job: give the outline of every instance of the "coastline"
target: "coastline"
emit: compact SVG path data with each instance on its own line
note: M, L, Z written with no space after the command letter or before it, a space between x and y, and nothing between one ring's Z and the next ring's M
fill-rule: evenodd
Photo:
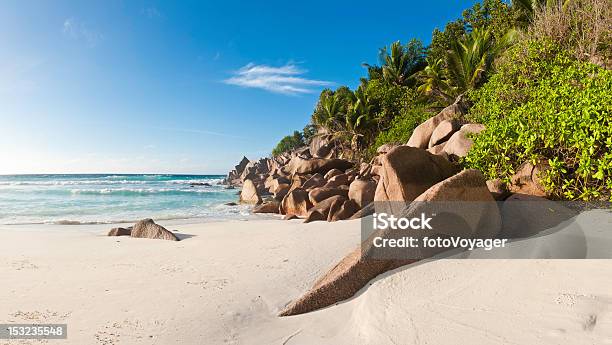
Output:
M179 242L106 236L109 225L47 226L59 231L41 231L40 227L20 228L0 226L0 273L6 293L0 296L0 315L9 322L55 322L68 324L68 344L166 344L170 343L257 344L368 344L420 343L425 339L431 343L448 343L461 338L466 343L508 344L508 338L514 342L546 344L567 343L577 344L604 343L612 340L609 287L612 283L612 260L430 260L389 271L376 278L353 298L319 311L291 317L276 317L279 311L309 288L317 278L360 242L360 224L358 220L331 223L323 222L304 224L300 221L252 220L170 225L161 221L170 230L178 230L184 240Z

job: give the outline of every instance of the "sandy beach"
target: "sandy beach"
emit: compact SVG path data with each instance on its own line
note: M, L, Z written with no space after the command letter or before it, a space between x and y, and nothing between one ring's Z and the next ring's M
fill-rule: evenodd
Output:
M359 243L359 221L303 223L299 221L258 220L195 224L164 225L180 234L180 242L104 236L110 226L0 226L0 271L3 292L0 296L0 318L10 323L68 323L68 340L49 340L45 343L78 344L447 344L612 344L612 260L437 260L406 266L379 276L351 300L316 312L281 318L276 316L282 308L309 288L316 279ZM0 344L26 344L34 342L0 340Z

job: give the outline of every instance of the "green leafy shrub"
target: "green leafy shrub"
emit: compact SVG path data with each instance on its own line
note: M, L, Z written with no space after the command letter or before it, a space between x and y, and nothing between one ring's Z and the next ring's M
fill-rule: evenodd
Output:
M409 108L402 111L391 121L390 127L386 130L379 133L374 143L369 149L370 156L373 155L378 147L384 144L390 143L405 144L408 140L417 126L429 118L431 114L425 111L424 106L417 106L415 107Z
M576 60L571 53L550 42L524 41L507 52L496 73L481 89L471 92L470 97L475 103L468 115L472 120L486 124L487 129L474 138L474 145L464 162L467 166L481 170L490 178L499 178L508 181L522 162L546 161L550 166L541 177L546 188L555 198L591 200L610 198L612 185L612 72L587 62Z
M303 134L298 131L294 131L293 135L283 137L280 141L272 151L272 156L276 156L285 152L288 152L294 149L301 147L305 145Z

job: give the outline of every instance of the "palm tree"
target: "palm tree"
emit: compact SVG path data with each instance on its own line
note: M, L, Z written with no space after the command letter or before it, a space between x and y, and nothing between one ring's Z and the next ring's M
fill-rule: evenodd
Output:
M414 74L413 76L418 82L420 84L417 89L419 93L436 98L439 98L448 103L452 102L457 95L457 89L450 84L449 80L445 77L444 63L443 59L432 60L434 59L428 59L428 65L422 70Z
M479 86L484 80L486 75L490 70L494 59L513 42L516 32L512 29L502 38L497 41L494 39L489 29L475 29L453 45L447 56L446 67L447 76L452 86L456 88L458 93L473 89Z
M398 41L392 43L389 49L386 47L380 49L379 54L379 59L382 64L382 73L383 79L390 83L398 85L406 85L411 75L418 69L423 67L424 63L424 49L422 44L419 40L413 39L404 46ZM372 66L365 64L369 71L375 72Z
M321 94L318 108L313 115L313 120L314 124L327 130L332 131L336 127L339 120L343 115L341 111L342 106L342 102L340 102L338 96L332 92L325 92Z
M343 152L349 153L351 159L355 159L359 152L363 138L367 136L371 131L374 120L372 119L373 107L369 99L364 85L362 84L350 95L346 95L346 111L343 115L343 121L337 121L333 133L333 137L344 147Z

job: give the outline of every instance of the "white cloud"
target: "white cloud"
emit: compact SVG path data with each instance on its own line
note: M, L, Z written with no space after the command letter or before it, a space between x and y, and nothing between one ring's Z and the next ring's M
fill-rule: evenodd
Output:
M257 65L250 63L233 73L231 78L224 80L226 84L234 85L251 88L257 88L277 93L293 95L314 92L313 87L334 85L331 82L304 78L304 74L308 71L298 68L294 63L289 63L279 67L275 67L266 65Z
M79 22L72 18L69 18L64 21L63 26L63 34L73 39L80 40L84 40L88 45L93 47L99 42L104 39L103 35L99 33L89 30L84 24Z

